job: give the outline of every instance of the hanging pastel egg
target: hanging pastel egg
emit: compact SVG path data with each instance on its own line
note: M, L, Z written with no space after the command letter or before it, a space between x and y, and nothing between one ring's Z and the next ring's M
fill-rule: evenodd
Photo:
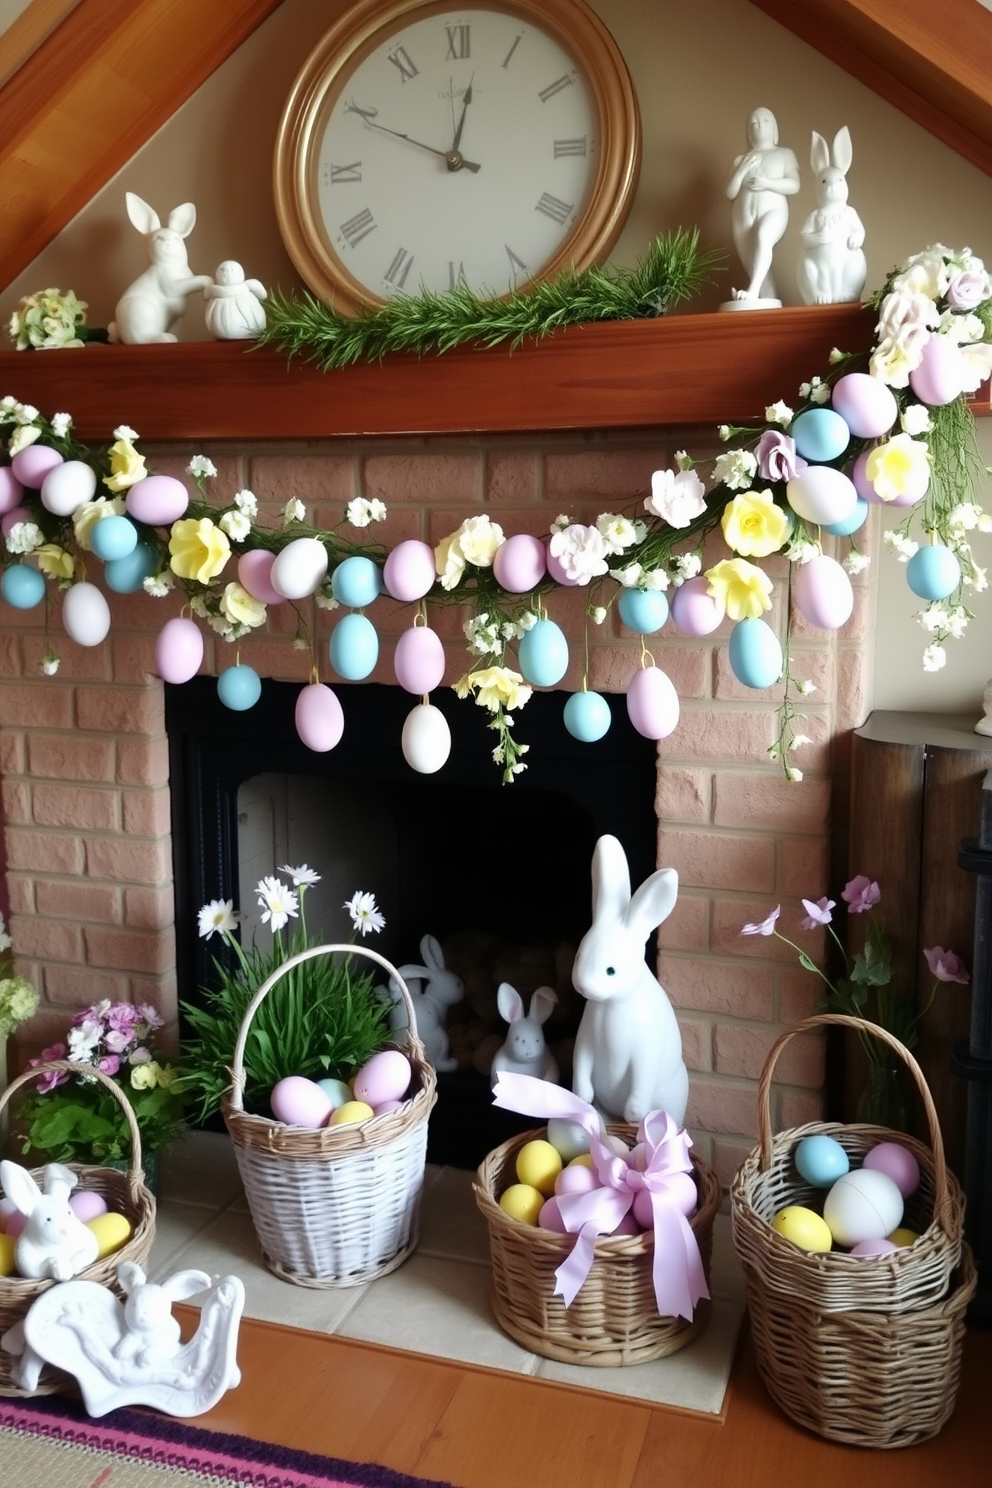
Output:
M832 406L845 421L851 433L857 438L871 439L883 437L893 426L898 415L898 404L890 387L878 378L864 372L853 372L839 378L833 388L831 398Z
M822 531L835 536L849 536L862 527L867 519L870 508L869 503L859 495L854 508L847 518L837 523L822 524Z
M55 515L70 516L80 507L93 499L96 491L96 474L90 466L80 460L67 460L53 467L45 477L40 488L40 499L43 506Z
M295 724L298 736L304 745L315 752L327 752L336 746L342 737L344 726L344 717L340 702L331 688L321 683L312 683L303 687L298 695L295 707Z
M45 593L45 579L38 569L23 563L15 563L5 568L0 579L0 592L8 604L17 609L26 610L32 608L41 602Z
M125 506L128 514L135 520L151 526L168 526L185 515L189 504L189 495L186 486L177 478L167 475L150 475L130 486L125 494Z
M797 515L815 526L844 521L856 506L858 492L850 477L832 466L811 464L802 472L787 482L786 491L787 501Z
M647 739L660 740L671 734L677 726L680 709L678 695L669 677L659 667L647 666L637 671L628 686L626 700L628 715L635 730Z
M941 544L930 544L920 547L909 560L906 567L906 580L912 592L924 600L935 601L947 598L957 589L961 581L961 570L959 561L951 549Z
M393 598L402 602L413 602L425 596L433 586L437 576L433 551L427 543L417 539L406 539L391 550L384 563L382 578L386 592Z
M918 399L929 406L943 406L955 400L962 392L966 375L966 367L960 347L949 335L932 334L922 348L920 364L908 374L910 387Z
M736 622L731 631L728 646L729 662L735 678L744 686L757 689L764 689L776 683L781 678L784 662L782 648L777 636L767 622L759 617L748 617Z
M174 617L165 623L156 641L154 655L156 672L163 681L180 685L191 679L197 672L203 660L204 645L203 636L195 622L187 617Z
M704 575L697 575L676 588L672 596L670 608L673 622L682 633L694 637L701 637L711 633L718 628L725 616L724 608L708 591L709 582Z
M441 684L444 675L446 659L443 645L437 633L425 626L413 626L401 635L395 649L393 661L394 673L400 686L412 694L421 695L429 693Z
M569 734L580 742L594 743L606 735L612 722L612 713L607 700L598 692L584 691L570 695L565 703L563 714L565 726Z
M553 687L564 675L568 666L568 646L564 633L555 621L544 619L536 622L521 638L518 644L518 660L521 673L527 682L537 687Z
M639 634L651 634L661 629L667 621L669 613L669 604L665 593L660 590L650 590L635 588L624 588L618 602L619 615L627 628Z
M370 675L378 662L379 640L374 625L363 613L348 613L340 618L331 633L329 641L329 655L332 666L339 676L348 681L361 681Z
M445 717L437 707L429 703L420 703L411 710L404 723L401 738L401 748L404 758L414 771L424 774L433 774L443 767L450 755L451 745L450 729Z
M0 514L7 512L20 504L23 498L24 486L14 475L11 465L0 465Z
M313 594L323 581L327 573L328 555L323 543L312 537L300 537L292 540L277 554L270 570L269 581L276 592L286 599L301 599Z
M22 522L31 522L35 520L34 515L30 509L24 506L17 506L5 512L0 520L0 531L6 537L16 525Z
M797 415L790 426L789 432L795 443L797 453L808 461L824 463L840 458L849 445L851 431L845 419L834 409L822 405L805 410Z
M547 571L547 561L544 543L537 537L527 534L517 534L510 537L497 548L493 562L493 574L502 588L512 593L526 593L531 591L545 578Z
M111 621L111 613L107 600L99 588L89 582L79 582L71 586L64 594L62 613L63 626L68 637L83 647L93 647L102 643L109 632Z
M381 592L381 576L377 565L367 557L355 555L340 562L331 574L331 589L334 596L342 605L357 609L371 604Z
M145 579L155 573L157 564L157 556L154 549L146 543L138 542L129 555L106 562L104 569L104 581L111 590L123 594L135 592L142 588Z
M797 608L810 624L826 630L835 630L847 622L853 610L854 600L853 589L848 574L839 562L827 555L820 555L798 566L794 582L794 597Z
M63 456L56 450L38 443L33 443L14 454L11 460L11 468L15 477L23 486L33 489L40 489L47 475L58 465L63 464Z
M221 671L217 681L217 691L220 701L232 711L247 711L257 703L261 695L262 685L259 675L252 667L239 662Z
M283 603L285 596L272 586L270 579L276 554L264 549L253 549L239 556L237 568L238 580L247 593L256 600L267 605Z
M134 551L138 540L138 533L132 521L121 515L110 515L95 522L90 530L90 545L96 556L106 561L125 558Z

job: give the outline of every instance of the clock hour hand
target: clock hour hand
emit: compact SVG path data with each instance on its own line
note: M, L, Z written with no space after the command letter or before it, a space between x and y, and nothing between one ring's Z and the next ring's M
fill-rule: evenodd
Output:
M465 122L468 105L472 102L472 79L469 84L463 96L461 115L454 133L451 149L448 153L448 161L449 169L458 169L464 163L460 155L460 142ZM459 163L456 165L451 162L457 155Z
M415 139L408 134L379 124L374 116L376 112L374 109L365 109L353 104L346 104L346 111L356 112L367 126L405 141L416 147L437 155L446 160L449 170L464 168L476 172L481 168L479 164L463 159L457 151L445 151ZM452 164L452 158L457 156L458 164Z

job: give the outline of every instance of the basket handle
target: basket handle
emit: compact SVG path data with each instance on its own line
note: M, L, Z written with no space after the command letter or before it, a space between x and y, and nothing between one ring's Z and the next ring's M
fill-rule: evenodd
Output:
M131 1164L128 1174L132 1189L141 1184L143 1179L141 1139L136 1117L132 1106L121 1086L94 1065L78 1063L70 1060L53 1060L34 1065L10 1082L0 1094L0 1112L4 1109L11 1095L18 1089L31 1082L44 1073L60 1071L98 1080L103 1083L122 1108L128 1125L131 1145Z
M944 1146L937 1112L922 1069L908 1048L886 1029L869 1021L843 1014L826 1013L812 1016L790 1027L780 1034L771 1047L761 1074L758 1090L758 1105L760 1152L760 1171L766 1171L771 1166L773 1138L770 1111L770 1089L777 1059L784 1046L796 1035L825 1026L843 1027L859 1033L867 1033L889 1046L910 1071L917 1085L925 1110L934 1160L935 1220L951 1239L956 1232L952 1199L949 1188Z
M426 1055L418 1034L415 1008L406 982L396 967L378 952L357 944L347 943L333 943L308 948L293 955L280 964L259 987L245 1011L235 1048L231 1072L232 1082L229 1104L233 1111L244 1112L243 1100L246 1078L244 1057L250 1025L259 1006L278 981L295 967L319 955L341 952L366 956L386 971L399 988L406 1009L410 1041L421 1059L425 1059Z

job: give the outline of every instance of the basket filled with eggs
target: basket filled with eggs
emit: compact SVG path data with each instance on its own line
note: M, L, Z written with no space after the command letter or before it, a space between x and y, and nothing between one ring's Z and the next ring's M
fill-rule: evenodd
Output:
M0 1163L0 1344L0 1396L20 1396L62 1393L76 1389L76 1379L46 1364L31 1390L20 1385L20 1357L25 1348L21 1324L35 1299L60 1281L76 1277L109 1287L123 1301L124 1295L117 1281L117 1267L124 1261L145 1264L154 1240L156 1203L144 1180L140 1134L135 1114L122 1087L95 1067L66 1060L54 1060L37 1064L11 1082L0 1094L0 1113L17 1090L44 1074L60 1072L101 1081L122 1107L130 1137L130 1166L125 1170L104 1166L54 1162L29 1170L7 1161Z
M245 1011L233 1057L230 1088L221 1109L231 1139L265 1266L286 1281L315 1288L361 1285L398 1267L416 1246L425 1167L428 1119L436 1099L436 1076L418 1034L415 1008L403 977L386 958L360 945L331 944L307 948L287 958L260 986ZM367 957L387 972L405 1004L407 1035L404 1045L386 1044L353 1073L350 1081L316 1081L289 1075L272 1090L270 1117L244 1110L245 1052L251 1023L260 1005L287 972L313 958L341 954Z
M748 1311L758 1368L769 1394L790 1417L823 1437L853 1445L882 1448L901 1447L936 1436L953 1411L958 1384L966 1314L977 1280L972 1253L963 1238L965 1200L959 1184L947 1167L937 1113L923 1074L909 1050L884 1028L840 1013L810 1017L781 1034L769 1051L758 1089L759 1143L739 1169L731 1188L732 1238L744 1272ZM929 1130L929 1143L871 1124L811 1123L772 1135L769 1095L780 1050L796 1035L830 1025L865 1032L889 1045L911 1073L918 1087Z
M502 1331L531 1352L565 1363L609 1367L642 1363L674 1353L692 1341L706 1327L713 1222L721 1201L718 1180L703 1161L689 1157L690 1140L665 1112L651 1112L639 1126L621 1122L602 1125L594 1109L559 1087L527 1076L501 1074L495 1088L496 1104L528 1115L558 1109L546 1125L511 1138L489 1153L478 1170L474 1196L490 1232L493 1312Z

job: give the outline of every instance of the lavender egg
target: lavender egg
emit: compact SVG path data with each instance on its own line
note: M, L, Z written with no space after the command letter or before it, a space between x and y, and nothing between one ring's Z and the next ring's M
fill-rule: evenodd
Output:
M544 544L539 538L526 534L517 534L507 539L496 551L493 564L493 572L498 583L506 590L513 593L527 593L539 584L547 572L547 562Z
M189 497L186 486L177 478L167 475L150 475L128 488L125 498L125 506L129 515L136 520L150 526L170 526L175 521L183 517L188 507Z
M111 615L108 603L102 592L92 584L85 582L73 584L65 593L62 611L63 626L69 638L86 648L102 644L110 630Z
M33 489L40 489L47 475L57 466L63 463L63 456L50 447L35 443L18 451L11 459L11 468L15 477L23 486Z
M579 581L570 577L565 570L558 558L550 552L550 548L546 545L546 565L548 574L555 582L564 587L575 587L579 585Z
M708 593L708 581L702 574L686 581L674 591L670 604L672 621L683 634L700 638L715 631L724 619L725 612L721 604Z
M413 602L425 596L435 583L436 573L433 551L425 542L415 539L408 539L398 544L389 554L385 561L382 578L386 592L393 598L402 602Z
M728 656L731 669L735 677L742 685L756 689L764 689L776 683L782 675L784 661L781 643L772 628L760 617L741 619L733 625L728 644Z
M315 752L327 752L336 746L343 734L344 718L340 702L331 688L321 683L312 683L303 687L298 696L295 708L295 724L298 736L303 744Z
M239 582L249 595L260 602L269 605L282 603L285 597L271 585L270 578L276 555L264 549L253 549L239 556L237 569Z
M397 643L394 654L393 666L397 682L407 691L416 695L423 695L429 693L439 686L444 676L446 659L443 645L436 632L425 626L414 626L404 632Z
M274 1117L279 1121L288 1125L316 1129L324 1125L333 1108L330 1099L316 1082L302 1076L289 1076L277 1082L270 1095L270 1106Z
M96 474L89 465L77 460L68 460L52 468L41 483L40 497L42 505L55 515L70 516L80 507L93 499L96 491Z
M23 498L23 485L16 479L11 466L3 465L0 469L0 513L6 513L19 505Z
M866 439L880 438L891 429L898 415L898 405L890 387L878 378L866 373L856 372L840 377L833 388L831 402L836 412L840 414L855 437Z
M810 624L826 630L836 630L848 620L853 610L854 596L849 576L840 563L830 556L821 555L799 566L794 582L794 597L797 608Z
M196 674L203 660L204 643L202 635L196 623L187 617L177 617L166 622L155 643L155 666L157 674L166 682L181 684L189 680Z
M832 466L811 464L803 472L789 480L786 487L787 501L797 515L813 525L824 525L844 521L856 506L858 492L850 477Z
M962 392L966 374L963 356L959 347L948 335L932 334L922 349L920 365L909 373L910 386L918 399L929 406L943 406L955 400Z
M646 738L660 740L671 734L678 724L680 708L678 696L670 678L659 668L652 666L639 669L628 685L626 699L628 715L635 730Z
M102 1195L92 1190L77 1190L69 1196L68 1203L70 1208L77 1218L84 1223L108 1212L108 1204Z
M450 755L451 745L450 729L446 719L439 709L430 703L420 703L413 708L405 720L401 737L401 750L408 765L418 773L433 774L443 767Z

